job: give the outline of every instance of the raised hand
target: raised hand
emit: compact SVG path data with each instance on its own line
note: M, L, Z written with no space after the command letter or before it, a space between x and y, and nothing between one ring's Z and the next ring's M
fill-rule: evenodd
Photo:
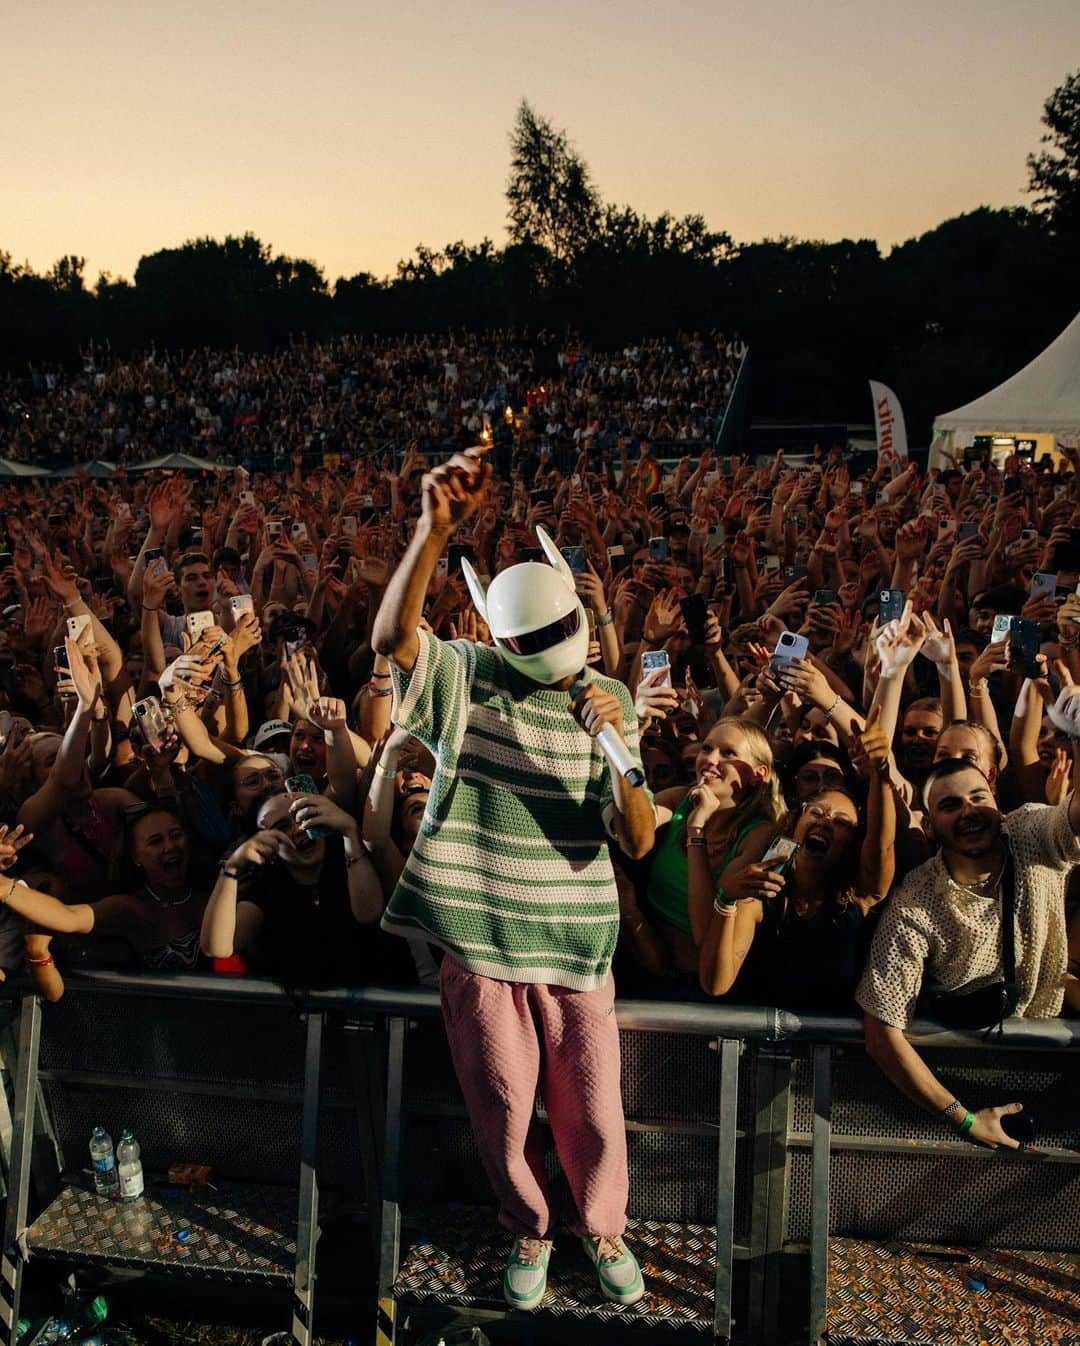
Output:
M643 724L652 720L662 721L678 706L680 699L679 693L664 681L670 676L670 669L666 667L651 669L638 684L634 696L635 713L639 722Z
M462 453L457 453L446 463L424 474L422 481L422 515L431 527L452 531L478 511L483 502L492 472L491 464L485 461L487 446L475 446Z
M11 830L7 824L0 826L0 872L5 872L15 864L22 849L33 841L33 833L26 832L22 824L18 824Z
M925 634L920 653L936 665L950 664L955 657L955 643L949 619L944 619L944 629L938 628L933 614L928 610L923 613L921 620L925 629Z

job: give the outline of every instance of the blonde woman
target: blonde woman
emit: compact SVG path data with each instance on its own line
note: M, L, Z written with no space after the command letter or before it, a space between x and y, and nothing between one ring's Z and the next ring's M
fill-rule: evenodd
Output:
M656 795L658 809L675 809L654 851L642 909L637 906L624 882L621 886L623 924L638 962L649 972L686 983L691 992L697 982L699 949L709 929L717 876L773 830L785 811L768 738L755 722L727 716L714 725L699 748L695 762L695 785L688 791L679 785ZM663 995L662 986L644 988Z

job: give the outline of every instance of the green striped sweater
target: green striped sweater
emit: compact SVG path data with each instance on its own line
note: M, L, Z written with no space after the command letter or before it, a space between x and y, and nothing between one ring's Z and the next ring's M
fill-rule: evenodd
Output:
M435 775L421 829L382 921L384 929L405 936L420 936L443 947L471 971L500 980L553 984L576 990L594 990L605 983L618 932L618 903L603 814L613 797L609 770L599 747L570 716L568 692L541 687L520 675L492 648L461 641L446 643L420 630L420 653L411 674L395 670L395 721L431 749L436 759ZM620 699L631 752L639 760L635 715L628 690L616 680L587 675Z

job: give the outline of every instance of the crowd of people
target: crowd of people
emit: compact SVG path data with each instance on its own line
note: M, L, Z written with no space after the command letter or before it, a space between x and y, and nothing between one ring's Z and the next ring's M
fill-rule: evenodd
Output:
M16 462L59 467L101 460L126 466L177 451L262 472L287 470L298 453L306 466L338 467L341 456L392 452L414 442L425 451L451 448L487 436L534 454L545 448L562 462L588 441L612 451L620 434L657 441L692 441L716 438L745 347L742 341L716 332L642 341L617 352L596 352L582 339L543 332L380 339L346 337L328 345L298 342L277 353L158 352L123 357L102 346L86 348L80 369L38 368L0 382L0 444L3 456Z
M712 439L737 366L738 344L694 336L605 355L565 343L463 338L293 348L276 356L153 355L126 362L91 353L79 375L46 378L6 402L3 455L34 459L61 435L74 458L129 461L194 443L247 466L220 472L5 482L0 594L0 954L9 972L24 962L46 997L62 995L64 969L88 962L156 970L270 974L295 987L381 982L435 984L450 939L390 901L431 867L413 845L453 821L475 749L455 743L456 785L446 782L441 718L409 696L415 630L387 637L378 619L417 534L433 466L425 448L477 449L488 475L431 554L418 614L423 668L457 678L519 642L493 629L484 593L506 570L563 562L588 626L585 664L624 689L581 717L577 733L615 723L643 765L652 821L608 828L618 905L592 958L614 962L620 993L864 1013L869 1050L899 1088L985 1145L1011 1145L1005 1105L970 1114L929 1072L903 1034L918 1011L967 1026L1080 1011L1077 760L1080 650L1080 452L993 466L979 458L928 473L885 452L857 473L839 447L755 463L696 450L664 466L652 438ZM510 754L504 790L529 797L529 765Z

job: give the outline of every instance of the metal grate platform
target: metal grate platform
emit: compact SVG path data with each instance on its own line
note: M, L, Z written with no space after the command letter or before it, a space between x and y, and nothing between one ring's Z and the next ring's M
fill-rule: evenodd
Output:
M603 1299L594 1270L576 1238L567 1234L556 1238L550 1264L548 1290L537 1314L673 1329L712 1330L715 1241L715 1230L692 1224L663 1223L631 1219L627 1227L627 1241L640 1262L647 1295L633 1308L619 1307ZM441 1213L424 1222L422 1229L403 1256L393 1292L398 1301L423 1300L456 1307L494 1308L510 1313L501 1291L504 1267L511 1245L511 1235L496 1224L493 1210L462 1208Z
M989 1342L1012 1346L1074 1346L1080 1344L1080 1256L1036 1251L1015 1252L912 1244L878 1244L835 1238L830 1243L828 1318L828 1346L891 1346L895 1343L924 1343L928 1346L982 1346ZM973 1280L986 1288L972 1289Z
M78 1187L66 1187L26 1232L26 1244L31 1257L142 1269L182 1276L209 1276L232 1283L292 1282L296 1252L296 1194L288 1189L229 1183L218 1190L204 1188L167 1197L163 1189L154 1189L132 1203L118 1202Z

